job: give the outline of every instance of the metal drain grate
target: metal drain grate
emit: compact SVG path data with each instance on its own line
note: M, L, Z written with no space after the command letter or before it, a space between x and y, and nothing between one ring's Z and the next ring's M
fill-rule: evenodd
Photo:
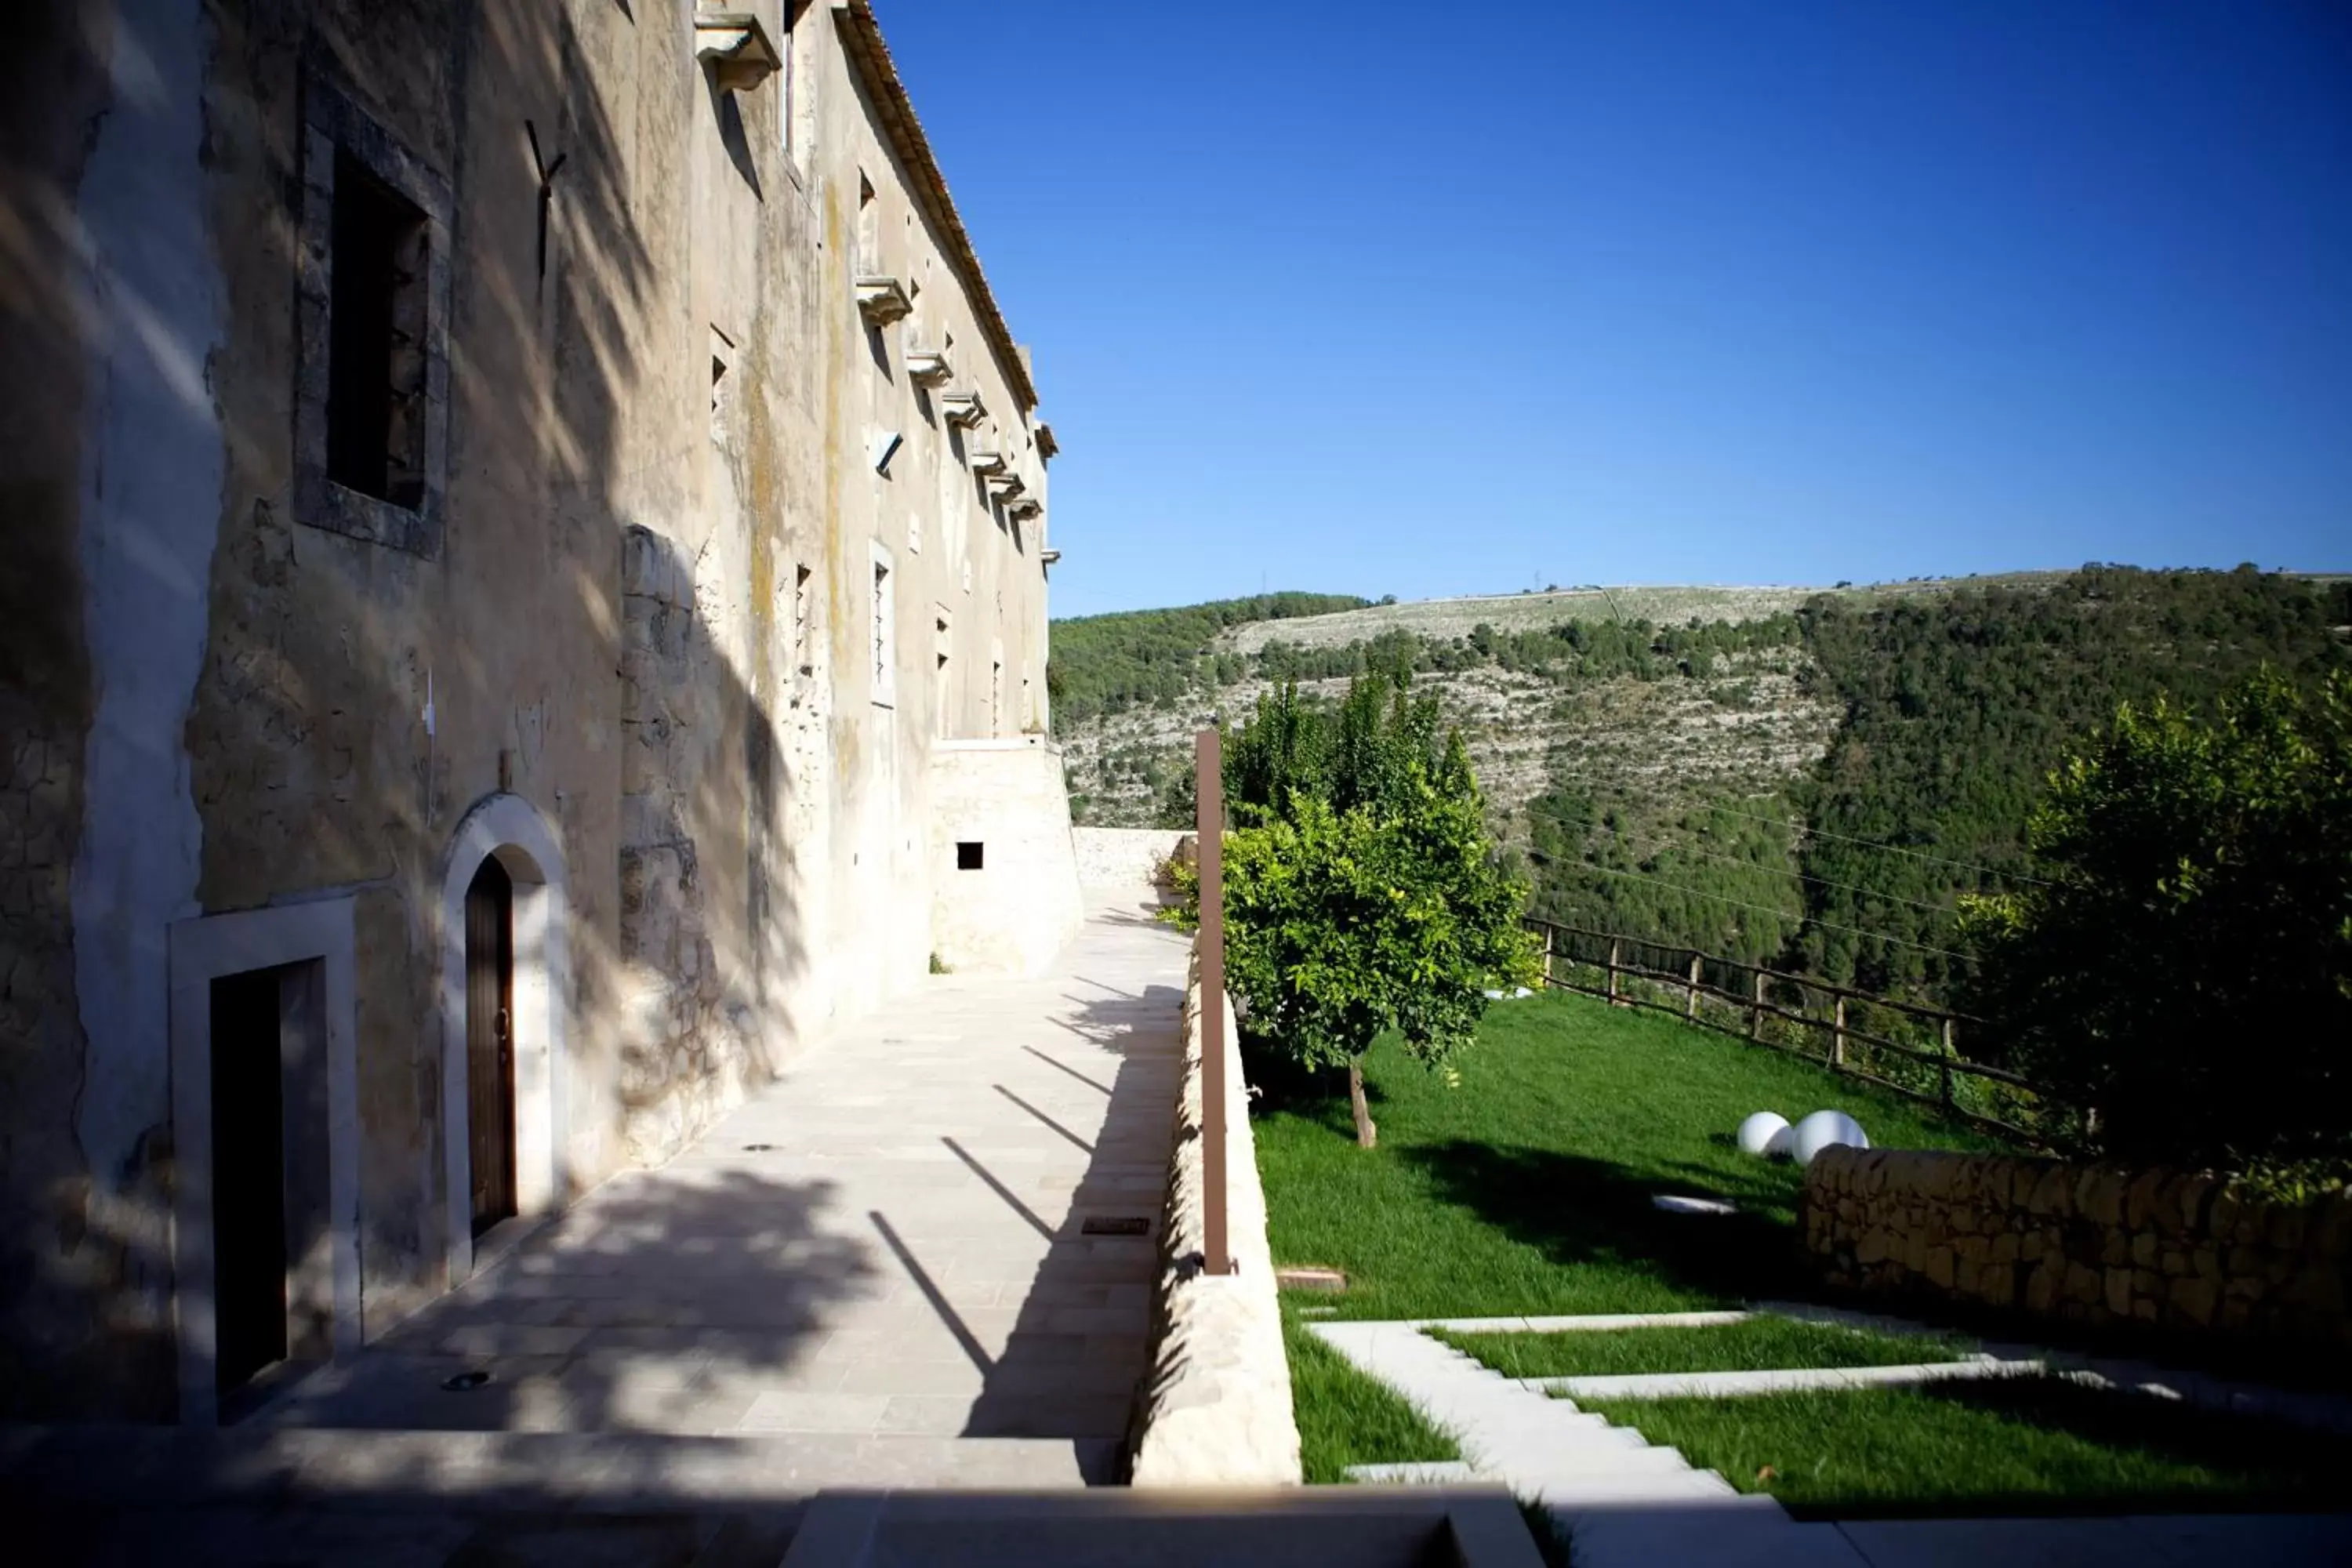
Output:
M1150 1233L1150 1220L1144 1216L1097 1216L1087 1217L1082 1223L1081 1231L1082 1235L1125 1236L1142 1236Z

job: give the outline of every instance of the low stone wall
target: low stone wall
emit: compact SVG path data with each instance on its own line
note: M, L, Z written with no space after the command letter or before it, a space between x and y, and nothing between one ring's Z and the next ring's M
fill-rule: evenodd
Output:
M1192 835L1187 831L1076 826L1072 831L1079 883L1087 888L1143 889L1159 886L1164 864Z
M1860 1151L1837 1146L1818 1155L1806 1173L1801 1215L1802 1241L1831 1286L1865 1290L1936 1295L2088 1325L2135 1323L2168 1330L2252 1334L2352 1347L2347 1278L2352 1275L2352 1196L2339 1195L2304 1205L2268 1202L2212 1174L1927 1152Z
M1137 1486L1214 1486L1295 1484L1302 1479L1300 1449L1266 1229L1266 1212L1247 1113L1247 1096L1229 1004L1225 1010L1228 1240L1235 1272L1217 1278L1199 1272L1204 1247L1201 986L1197 939L1189 975L1183 1021L1184 1066L1162 1238L1162 1269L1158 1284L1152 1373L1139 1408L1131 1458L1131 1482Z

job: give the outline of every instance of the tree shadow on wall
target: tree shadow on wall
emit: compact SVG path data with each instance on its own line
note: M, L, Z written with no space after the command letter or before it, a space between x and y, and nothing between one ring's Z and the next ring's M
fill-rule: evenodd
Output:
M613 859L631 813L616 801L626 525L696 516L695 472L711 439L696 398L667 396L700 378L699 345L677 366L667 337L690 278L689 181L636 170L662 110L690 110L698 82L650 73L626 7L283 7L246 16L206 69L218 211L228 341L215 352L110 258L76 249L72 173L24 204L29 238L0 258L0 321L49 322L39 335L11 334L4 384L79 388L90 353L52 300L101 279L119 319L158 323L109 363L131 400L182 363L205 367L204 396L153 399L229 454L221 493L175 499L152 521L174 536L212 538L210 568L170 587L208 627L191 710L154 742L161 769L184 752L204 826L197 901L208 913L257 908L310 889L356 889L363 1202L359 1219L368 1308L438 1288L446 1206L434 907L451 837L474 804L501 790L526 797L551 823L571 862L573 1089L584 1124L622 1121L705 1069L672 1062L677 1016L635 1007L650 973L693 1023L753 1018L731 1035L747 1079L768 1072L806 951L788 816L793 800L822 788L773 738L782 686L760 647L740 667L694 626L706 687L675 783L679 857L668 891L703 912L711 936L649 960L617 905ZM446 531L434 559L304 525L293 508L290 302L301 270L302 96L316 68L454 185ZM171 1278L170 1105L155 1097L131 1170L73 1142L86 1045L73 1021L70 947L61 979L35 997L61 1026L24 1036L37 1056L7 1108L0 1211L1 1406L25 1415L172 1418L175 1346ZM81 657L71 510L21 553L62 563L27 637ZM26 95L8 122L85 139L109 105ZM108 66L34 30L43 47L13 58L63 80L103 84ZM49 750L60 795L79 798L80 739ZM778 405L806 395L798 364L769 368ZM71 934L65 878L35 921ZM793 1257L825 1279L812 1241L761 1281L785 1292ZM140 50L150 17L116 17L118 52ZM762 235L809 218L786 203L761 209ZM137 1051L168 1061L161 1016ZM573 1380L576 1409L604 1399L591 1378ZM142 101L112 106L118 125L156 111ZM120 934L160 951L161 931ZM53 444L77 462L70 427Z

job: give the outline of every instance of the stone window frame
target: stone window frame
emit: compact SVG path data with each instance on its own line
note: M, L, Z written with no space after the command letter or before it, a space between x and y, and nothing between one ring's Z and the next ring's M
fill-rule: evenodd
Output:
M448 456L452 198L448 184L336 86L314 74L305 81L302 133L302 181L297 258L297 379L295 392L295 519L309 526L434 560L443 543ZM332 242L337 153L347 154L423 215L427 226L424 494L415 510L347 488L329 477L328 404L331 360Z
M898 630L896 606L898 584L896 561L887 547L877 540L870 542L869 605L869 697L874 707L895 708L897 704Z
M355 896L341 895L291 904L184 919L167 927L172 1125L177 1174L173 1210L173 1295L181 1426L209 1427L218 1424L219 1398L214 1381L218 1332L214 1306L215 1226L212 1189L212 982L226 975L315 963L318 1015L326 1078L333 1358L341 1362L357 1354L364 1342L361 1272Z

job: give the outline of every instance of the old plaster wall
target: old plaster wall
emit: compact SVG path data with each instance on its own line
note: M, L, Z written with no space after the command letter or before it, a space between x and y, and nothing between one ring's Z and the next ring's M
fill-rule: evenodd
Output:
M819 3L793 19L788 79L721 93L697 63L688 4L446 5L426 0L137 0L84 10L54 0L15 17L13 148L4 345L5 418L0 481L45 592L0 628L10 747L0 801L0 931L5 931L7 1363L56 1366L58 1393L9 1378L26 1408L54 1414L169 1415L171 1319L163 931L168 921L344 894L355 899L362 1302L371 1335L449 1285L445 1077L464 1048L438 1026L443 889L457 826L480 801L509 795L548 826L571 911L559 1160L569 1191L674 1152L829 1025L920 980L929 934L902 911L931 905L933 742L1044 731L1045 588L1036 518L1017 525L969 468L975 448L996 450L1043 497L1035 428L843 39L856 15ZM324 277L303 223L325 87L446 191L447 481L437 531L414 547L320 526L299 500L304 279ZM905 353L952 341L953 390L978 392L992 421L960 432L906 375ZM856 280L879 266L904 279L915 313L877 329L859 315ZM873 670L877 547L893 571L887 680ZM887 474L871 458L882 430L905 437Z
M1007 740L946 742L934 748L931 760L930 849L934 889L929 930L932 953L953 971L1034 973L1045 967L1075 934L1084 912L1057 750L1035 736ZM977 868L959 868L959 843L978 845L981 863Z

